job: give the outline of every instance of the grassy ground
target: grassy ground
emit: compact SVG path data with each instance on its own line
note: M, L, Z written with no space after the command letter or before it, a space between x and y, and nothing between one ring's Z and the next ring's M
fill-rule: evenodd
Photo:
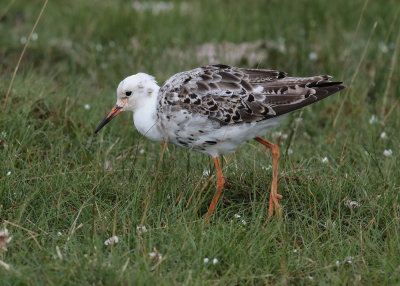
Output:
M0 152L0 228L7 227L13 238L7 252L0 250L0 276L2 285L35 284L221 285L304 284L400 284L400 217L399 194L400 188L399 157L400 131L399 45L400 25L398 1L320 1L197 1L185 2L79 1L50 1L27 48L6 105L0 114L1 147ZM223 160L227 186L211 224L203 226L204 216L215 189L215 171L209 158L171 145L163 153L160 145L148 141L133 128L131 114L122 114L95 137L94 129L115 102L115 90L119 81L126 76L141 71L155 75L160 83L174 73L211 62L222 62L226 64L281 69L293 75L331 74L347 83L348 89L289 117L280 129L281 136L266 135L267 139L281 144L279 187L283 212L263 226L267 211L272 157L259 144L251 142ZM3 1L0 5L0 90L2 106L20 54L42 6L43 1ZM104 241L116 234L120 243L105 247ZM151 252L163 254L161 259L148 257ZM360 204L354 208L347 207L350 200ZM146 226L147 232L136 230L139 225ZM384 156L384 150L393 150L390 156Z

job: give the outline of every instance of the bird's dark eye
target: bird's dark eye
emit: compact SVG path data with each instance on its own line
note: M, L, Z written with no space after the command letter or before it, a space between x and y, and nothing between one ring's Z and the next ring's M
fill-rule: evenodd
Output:
M125 94L126 96L130 96L132 93L132 91L126 91Z

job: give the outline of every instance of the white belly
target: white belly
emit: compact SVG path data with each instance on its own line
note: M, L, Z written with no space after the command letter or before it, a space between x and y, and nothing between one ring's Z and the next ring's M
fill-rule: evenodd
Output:
M174 117L166 121L163 120L163 131L169 142L173 143L179 146L195 150L216 157L221 154L226 154L234 152L239 146L256 137L265 135L272 128L278 125L286 116L282 116L257 122L231 125L221 125L202 116L193 117L177 113Z

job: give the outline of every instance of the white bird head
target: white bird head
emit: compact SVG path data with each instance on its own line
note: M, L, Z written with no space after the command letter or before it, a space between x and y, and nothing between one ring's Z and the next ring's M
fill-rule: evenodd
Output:
M120 113L123 111L130 111L134 112L139 108L145 106L148 101L154 96L155 92L158 92L159 87L153 76L143 73L138 73L130 76L121 81L117 89L117 100L116 104L96 129L95 133L96 133Z

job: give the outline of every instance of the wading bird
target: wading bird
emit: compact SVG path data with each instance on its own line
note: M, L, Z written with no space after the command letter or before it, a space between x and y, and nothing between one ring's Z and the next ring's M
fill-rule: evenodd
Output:
M117 103L96 129L96 133L122 111L132 111L134 123L137 130L150 140L159 141L165 140L179 146L207 154L213 157L217 174L216 190L205 219L210 220L224 186L224 178L220 164L219 155L235 152L236 148L252 138L270 149L273 157L272 180L270 194L268 217L273 215L274 209L279 212L281 208L278 201L282 196L277 193L277 185L279 150L278 146L260 137L266 134L270 128L277 126L288 113L320 100L345 88L341 82L330 82L330 76L324 75L308 77L289 77L283 72L275 70L251 69L233 67L225 65L211 65L179 73L172 76L160 88L152 75L140 73L125 78L119 85L117 89Z

